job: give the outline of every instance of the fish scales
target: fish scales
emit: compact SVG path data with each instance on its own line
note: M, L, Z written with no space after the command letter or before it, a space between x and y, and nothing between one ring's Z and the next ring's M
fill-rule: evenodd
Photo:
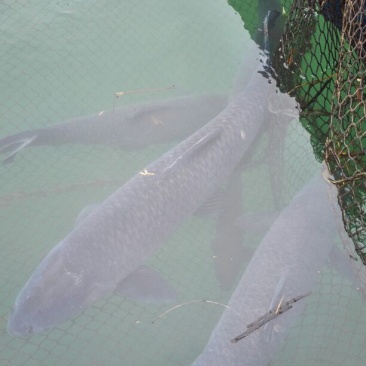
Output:
M101 144L120 147L126 149L136 149L159 143L170 142L174 140L187 137L215 117L227 104L227 97L220 95L196 95L158 101L116 108L115 110L102 112L98 114L70 119L53 125L31 130L24 131L0 138L0 153L8 154L3 162L12 162L18 152L26 147L37 146L72 144Z
M338 202L330 203L324 180L319 176L308 183L281 213L275 221L257 249L228 303L228 307L236 311L226 309L212 332L207 344L199 357L193 362L192 366L220 366L224 365L241 366L266 366L282 342L286 337L291 326L302 312L304 308L306 300L302 300L293 304L291 309L271 320L275 333L270 341L265 340L266 333L264 327L257 330L235 344L230 341L247 329L247 325L251 323L267 312L277 285L286 276L282 290L284 294L284 302L298 296L310 292L314 286L327 258L334 241L336 230L334 211ZM338 209L337 215L341 215Z
M160 247L173 230L199 208L229 176L259 131L263 123L270 84L261 74L255 73L246 87L220 114L185 140L153 162L127 182L95 209L74 228L65 239L55 246L39 265L18 295L8 323L8 331L15 335L28 335L41 332L76 316L94 301L113 291L119 282L135 270Z

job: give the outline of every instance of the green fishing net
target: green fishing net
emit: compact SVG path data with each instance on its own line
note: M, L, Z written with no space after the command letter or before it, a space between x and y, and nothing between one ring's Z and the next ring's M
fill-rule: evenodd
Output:
M365 1L294 1L285 6L286 26L273 62L274 67L279 76L281 88L296 99L300 107L300 120L305 129L310 133L315 156L320 161L325 161L333 177L332 182L338 189L338 200L342 211L345 229L353 241L356 251L362 262L366 264L365 189L365 153L366 143L364 86L365 80L366 25Z

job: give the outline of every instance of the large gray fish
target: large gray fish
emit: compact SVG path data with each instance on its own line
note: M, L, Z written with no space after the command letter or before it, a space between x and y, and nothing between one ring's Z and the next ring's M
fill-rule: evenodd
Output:
M323 268L333 243L336 230L334 212L326 190L326 183L318 176L305 186L283 211L273 224L256 251L234 292L228 304L231 309L225 310L218 323L212 332L207 344L202 353L194 362L194 366L218 365L245 366L263 366L268 364L281 342L285 339L291 326L303 310L306 300L302 300L295 303L292 308L277 317L265 326L255 331L236 343L230 341L245 331L250 323L254 322L273 307L278 305L282 298L284 302L305 294L312 290L318 278L318 271ZM338 205L334 199L334 206Z
M233 285L236 277L245 260L251 257L250 252L243 245L244 230L239 225L235 225L235 219L242 214L242 195L243 185L241 179L240 169L235 169L228 181L225 191L222 205L222 209L217 219L216 230L216 234L213 240L212 245L215 272L218 284L221 288L226 290L230 289Z
M17 297L11 314L8 321L8 330L11 334L21 336L42 332L78 315L94 301L114 291L122 292L126 278L130 280L136 270L141 278L141 266L162 244L175 228L192 214L225 182L252 142L263 124L268 95L274 85L256 71L245 89L216 117L185 140L153 162L127 182L88 215L70 232L68 236L53 248L36 269Z
M0 139L0 153L6 153L4 163L11 163L18 152L26 147L33 146L71 144L79 143L84 144L102 144L116 146L126 149L135 149L145 147L154 144L168 142L187 137L208 122L227 106L227 97L220 95L197 95L159 101L117 108L113 111L109 111L94 115L75 118L47 127L20 132Z

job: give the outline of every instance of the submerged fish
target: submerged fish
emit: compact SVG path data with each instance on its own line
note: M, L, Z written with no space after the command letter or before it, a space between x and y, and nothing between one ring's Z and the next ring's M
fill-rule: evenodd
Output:
M217 219L216 230L216 234L212 244L215 272L218 284L221 288L227 290L231 288L239 271L246 259L251 257L246 249L243 245L244 230L238 225L234 224L236 218L242 214L242 184L240 170L236 169L230 177L224 194L224 198L221 211Z
M291 326L303 310L306 300L299 301L290 309L284 313L279 315L264 327L259 328L237 343L230 341L247 329L247 325L269 312L268 310L281 304L281 300L288 301L297 296L306 294L312 290L317 280L318 272L324 266L333 243L336 230L334 213L326 191L326 183L318 176L307 184L282 212L271 227L256 251L233 294L226 309L212 332L207 344L200 356L193 362L194 366L204 365L217 366L227 365L236 366L266 366L283 340L285 339ZM240 314L239 318L236 312Z
M3 163L11 163L18 152L26 147L34 146L72 144L78 143L83 144L102 144L116 146L126 149L135 149L145 147L154 144L168 142L187 137L215 117L227 104L227 97L220 95L204 95L200 96L187 96L179 98L123 107L110 111L90 116L75 118L47 127L20 132L0 139L0 153L6 154Z
M84 218L80 222L69 235L53 248L36 269L17 297L7 327L9 333L19 336L35 334L52 328L63 322L76 316L96 300L115 291L123 293L125 280L131 281L136 270L139 278L145 271L141 271L141 265L158 249L175 228L192 214L225 182L252 142L262 126L265 114L267 97L271 89L276 87L256 71L244 90L217 116L207 124L152 163L126 183ZM147 285L142 283L142 292Z

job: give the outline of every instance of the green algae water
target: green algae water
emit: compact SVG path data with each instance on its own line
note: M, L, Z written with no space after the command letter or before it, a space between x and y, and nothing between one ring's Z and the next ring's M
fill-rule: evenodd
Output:
M148 265L158 270L177 290L179 307L159 318L162 314L175 305L142 304L113 295L94 304L79 316L46 333L25 338L16 338L6 333L7 318L17 295L44 256L73 229L79 212L89 204L100 203L131 177L176 144L172 142L163 145L132 151L104 146L65 145L25 149L18 154L13 164L0 166L0 290L0 365L83 365L88 366L113 365L143 366L148 365L189 366L204 347L212 329L220 317L235 285L260 240L257 235L246 235L248 254L238 272L230 290L220 289L214 270L214 254L211 244L215 236L216 219L197 216L182 224L160 251L148 261ZM224 1L110 1L85 0L44 2L46 1L3 1L0 5L0 81L0 138L19 131L46 126L73 117L97 113L126 105L193 94L230 93L242 61L253 46L238 14ZM305 317L294 327L288 341L273 360L273 365L309 365L309 349L315 349L316 365L357 365L365 355L360 344L366 336L361 329L365 322L360 294L349 286L348 280L338 274L330 267L325 267L314 296L310 298ZM262 137L256 163L243 172L244 202L249 211L273 209L273 200L270 194L270 172L267 165L257 163L266 160L271 153L262 148L269 137ZM308 135L296 121L290 124L286 146L286 178L304 181L319 169L312 155ZM142 90L160 90L127 93L117 98L115 93ZM257 11L248 3L248 9L257 20ZM326 340L322 348L316 348L319 337ZM251 33L255 32L256 25L249 23ZM350 305L355 312L350 315Z
M0 93L0 136L24 130L46 126L73 117L99 113L126 105L193 94L228 94L250 38L244 34L241 20L227 4L218 1L195 2L145 1L139 3L127 1L35 1L1 2L0 7L1 27L0 76L2 87ZM205 343L185 342L184 338L198 332L194 320L184 321L191 308L172 314L169 324L162 319L152 326L151 321L170 306L140 304L115 296L98 302L79 318L47 333L26 339L16 338L6 333L6 321L16 296L36 267L49 250L72 230L79 212L87 205L101 202L133 175L173 146L174 142L161 146L134 152L103 146L66 145L26 149L18 154L14 163L1 167L0 209L2 294L0 304L1 327L0 338L0 364L5 365L166 365L187 364ZM214 298L223 300L212 276L204 295L198 286L192 286L192 279L196 278L198 284L214 270L200 257L211 259L210 247L212 220L196 219L184 226L149 264L166 277L179 292L179 301L208 297L213 289L218 293ZM200 314L209 325L221 314L218 306L213 313ZM158 91L132 93L116 98L115 93L140 89L162 89ZM171 331L182 323L182 330ZM197 304L197 312L205 310Z

